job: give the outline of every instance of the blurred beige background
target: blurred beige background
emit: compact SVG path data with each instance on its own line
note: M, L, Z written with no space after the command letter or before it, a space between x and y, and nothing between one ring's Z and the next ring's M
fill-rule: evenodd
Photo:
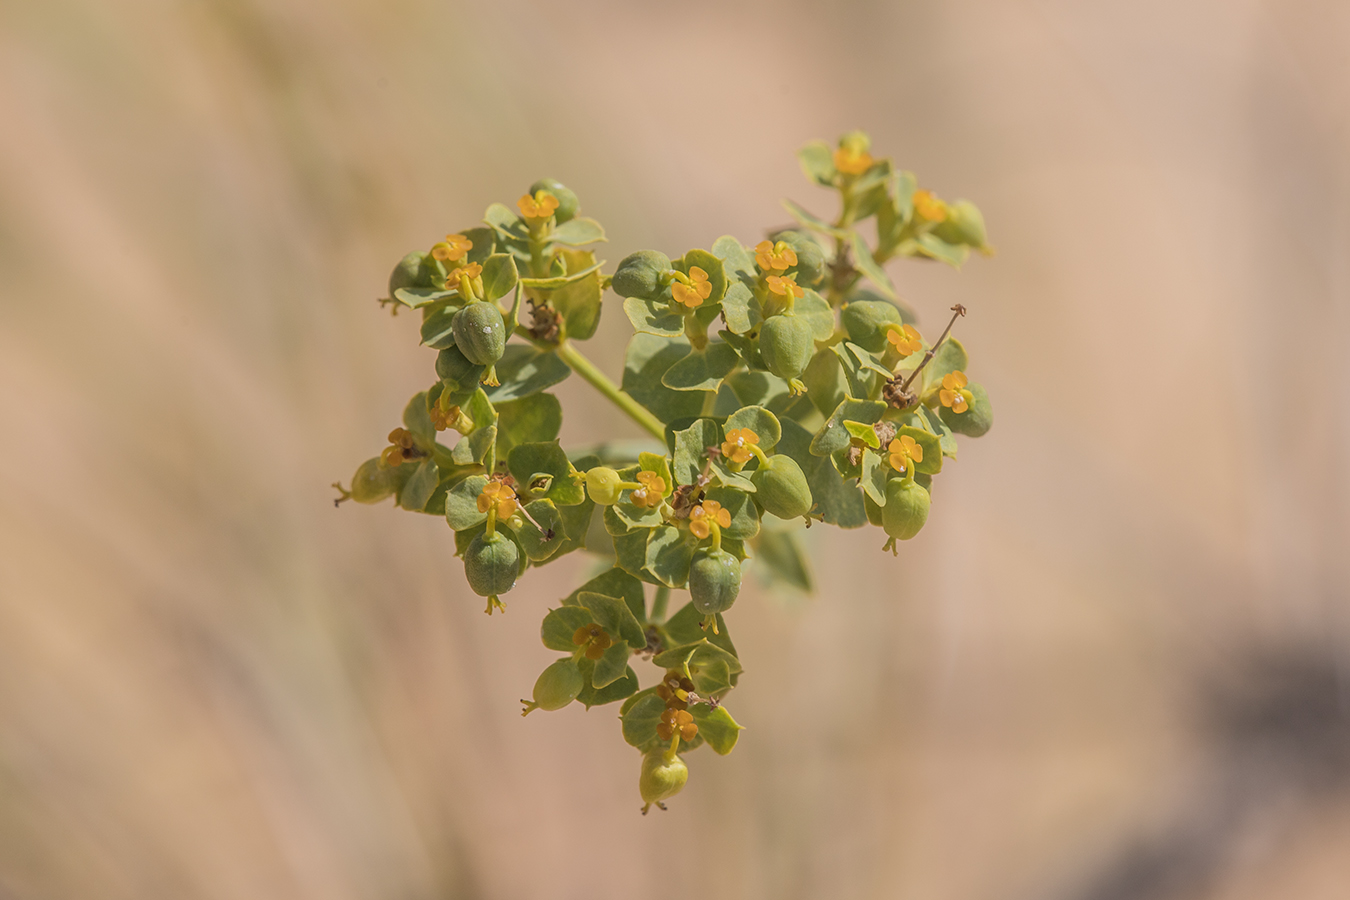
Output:
M0 898L952 898L956 899L1345 898L1350 760L1350 481L1350 5L1334 0L1139 2L438 3L431 0L8 0L0 5ZM747 730L731 758L693 754L690 785L665 815L637 816L637 755L621 741L611 708L519 718L517 702L552 655L536 639L539 617L586 568L580 557L524 578L505 617L487 618L464 586L444 524L385 508L333 507L330 485L379 449L406 399L432 377L412 315L392 319L374 304L392 264L547 174L564 180L610 231L609 261L648 245L676 253L732 232L748 242L783 219L781 195L832 211L793 161L799 144L855 127L941 194L978 201L1000 253L957 274L932 264L895 264L891 274L931 326L954 301L971 308L959 331L997 408L997 426L942 477L928 529L893 560L876 533L811 531L820 596L784 598L747 588L731 622L749 670L730 705ZM565 439L636 432L574 380L564 385ZM616 376L629 325L610 301L591 355Z

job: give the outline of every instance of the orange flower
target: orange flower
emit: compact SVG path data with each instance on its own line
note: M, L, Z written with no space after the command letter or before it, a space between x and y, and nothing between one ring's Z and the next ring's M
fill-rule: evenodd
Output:
M553 194L541 189L535 193L533 197L528 194L522 196L517 202L521 215L528 219L542 220L551 217L559 206L559 201Z
M923 449L910 435L903 435L899 438L891 441L888 446L890 466L900 473L907 473L910 462L917 463L923 461Z
M947 205L930 191L921 189L915 191L912 196L912 200L914 211L920 218L937 223L943 222L947 217Z
M467 253L473 246L472 241L462 234L446 235L445 242L436 245L432 250L433 258L443 261L458 261L464 258Z
M712 289L708 274L700 267L692 266L688 273L688 285L678 280L671 283L672 295L677 302L692 308L698 307L710 296Z
M572 640L573 644L585 648L584 655L589 659L596 661L602 657L607 649L613 645L613 639L597 623L579 627L574 633Z
M657 734L663 740L669 741L678 732L682 740L690 741L698 734L698 728L691 713L686 710L668 709L662 713L660 722L656 727Z
M394 467L406 462L426 455L415 446L412 433L404 428L395 428L389 433L388 438L391 446L385 448L381 454L380 463L386 467Z
M796 282L796 274L784 277L776 275L769 275L765 278L769 288L773 293L788 297L800 297L804 296L804 290Z
M707 538L711 532L711 526L715 524L722 528L730 527L731 519L729 511L721 507L719 502L711 500L707 500L694 507L690 513L690 531L701 540Z
M629 498L633 505L640 507L653 508L659 506L663 499L666 487L663 477L654 472L648 471L640 471L636 476L638 481L642 486L631 491Z
M972 392L967 389L968 380L964 373L958 370L944 376L942 380L942 386L939 392L939 398L942 405L952 409L955 414L965 413L973 396Z
M511 486L499 481L491 481L483 489L477 499L477 508L479 512L486 513L495 508L497 519L505 519L514 514L518 506L514 490Z
M854 147L840 147L834 151L833 160L836 169L844 174L853 175L858 175L867 171L873 165L873 157L865 150Z
M759 436L749 428L740 428L728 431L721 446L721 450L723 457L738 465L743 465L754 455L749 446L759 444Z
M922 349L922 340L919 332L912 325L906 324L899 328L893 328L887 331L887 340L899 353L904 358Z
M794 250L785 241L780 241L775 244L766 240L759 243L755 249L755 257L757 265L764 271L781 271L798 264L798 259Z

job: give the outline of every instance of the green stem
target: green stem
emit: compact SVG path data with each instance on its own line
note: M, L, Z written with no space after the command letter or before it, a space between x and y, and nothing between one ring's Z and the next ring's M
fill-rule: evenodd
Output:
M671 588L661 585L656 588L649 621L655 624L659 624L663 623L666 617Z
M623 411L635 422L655 438L664 443L665 439L665 425L649 411L617 386L588 359L575 349L569 341L564 339L554 349L558 356L573 370Z

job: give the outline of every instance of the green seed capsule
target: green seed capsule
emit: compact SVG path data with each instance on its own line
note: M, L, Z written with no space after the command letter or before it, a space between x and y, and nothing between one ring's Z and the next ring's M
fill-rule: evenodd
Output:
M575 217L579 209L579 201L575 193L555 179L543 178L531 185L528 193L532 197L540 190L544 190L551 194L560 202L554 213L554 217L557 224L561 224Z
M389 298L393 297L396 290L401 288L424 287L430 287L430 279L426 277L423 265L427 257L427 253L415 251L404 257L393 270L389 279Z
M992 408L986 391L983 386L976 383L969 383L967 388L973 396L965 412L959 414L947 407L939 407L939 413L943 421L954 432L973 437L983 436L992 427Z
M916 483L905 478L895 478L887 483L886 504L882 510L882 520L884 529L889 536L901 540L911 539L921 530L927 518L930 506L930 495L925 489Z
M786 242L797 255L798 263L787 271L798 273L797 282L805 287L813 287L819 284L826 273L826 260L820 244L809 236L798 231L788 230L772 235L770 240Z
M612 288L617 294L625 298L632 297L651 300L656 298L661 292L663 288L661 281L662 274L672 270L671 260L665 254L651 250L639 250L622 260L613 277Z
M399 467L381 467L379 457L366 460L353 475L351 493L352 499L359 503L368 504L377 503L393 494L399 486L400 478L398 471Z
M568 657L556 661L544 670L535 683L532 694L534 707L550 711L561 709L575 700L584 687L583 677L574 658Z
M658 803L679 793L686 784L688 777L688 768L677 754L667 761L664 748L656 748L646 754L642 763L639 786L642 799L648 804Z
M786 380L798 379L805 370L815 351L812 329L805 319L786 313L768 319L761 328L758 340L758 347L768 371Z
M444 385L444 389L454 394L458 394L476 389L485 367L471 363L456 346L439 351L436 364L436 372Z
M519 552L516 543L498 531L490 536L485 533L475 537L464 553L464 564L466 577L472 590L480 596L487 597L509 592L514 587L519 571Z
M813 506L813 499L803 471L795 460L783 454L779 454L770 458L768 467L762 465L750 477L756 488L755 500L766 511L780 518L791 519L805 515Z
M978 208L968 200L959 200L948 205L947 218L932 229L935 235L948 243L966 245L979 250L988 250L987 235L984 220Z
M737 598L741 582L741 567L738 558L723 550L709 551L697 554L692 563L688 580L688 586L693 604L697 611L706 615L725 611L731 607Z
M601 506L609 506L617 502L622 491L622 480L617 471L611 468L602 466L596 466L586 472L586 482L588 495L592 501Z
M872 353L880 353L887 348L887 330L884 326L888 324L902 325L902 317L898 308L893 304L886 301L873 301L862 300L849 303L842 311L841 320L851 342Z
M469 303L454 316L451 323L456 346L471 363L484 366L494 365L503 356L507 338L504 319L494 303L483 301Z

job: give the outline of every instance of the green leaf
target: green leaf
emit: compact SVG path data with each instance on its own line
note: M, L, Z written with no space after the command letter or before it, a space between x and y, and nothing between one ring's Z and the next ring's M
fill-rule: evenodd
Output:
M845 341L829 348L838 360L844 377L845 397L862 399L870 396L875 385L875 379L870 371L863 368L857 356L849 349L854 346Z
M753 303L754 296L750 288L740 281L732 281L722 301L722 315L730 331L735 334L745 334L759 324L760 318L757 305Z
M497 457L504 460L511 448L526 441L550 441L556 439L560 431L562 419L561 405L557 397L547 393L538 393L515 400L497 404L496 409L499 417L497 425Z
M747 493L754 493L758 490L748 476L739 472L733 472L721 459L713 459L710 466L710 473L714 480L720 484Z
M521 443L512 448L508 456L508 467L522 497L552 500L557 506L568 506L581 503L586 497L582 479L559 444L555 441Z
M459 232L471 242L472 246L465 258L467 262L471 264L476 263L481 265L494 252L495 236L493 229L486 227L479 226Z
M932 359L923 372L924 393L936 390L945 376L955 371L964 371L969 364L967 352L959 340L949 336L937 349Z
M801 378L807 387L808 395L816 409L823 415L828 416L845 397L844 376L839 358L832 347L826 347L819 350L813 357Z
M524 288L542 291L550 291L581 280L592 273L599 271L604 264L604 261L591 263L578 271L569 270L566 274L543 278L521 277L518 282ZM594 255L588 251L585 253L593 259ZM575 251L562 251L567 254L571 254Z
M828 459L823 459L811 450L812 435L794 421L783 421L784 434L778 449L778 453L786 453L798 462L807 478L816 509L826 523L853 529L867 523L862 492L844 479ZM849 437L841 425L836 429L844 438L846 449Z
M454 345L454 339L451 325L454 315L458 312L458 308L446 305L433 309L425 317L421 326L421 343L433 349L442 350Z
M701 473L706 459L707 448L719 446L723 438L721 429L713 419L700 418L687 428L674 433L673 450L673 472L676 484L682 485L693 484Z
M545 647L562 652L574 652L579 648L573 641L573 636L578 629L589 625L594 621L589 611L581 606L562 606L548 612L541 623L541 639Z
M563 319L565 336L578 340L587 340L594 335L601 316L603 292L600 281L600 275L593 264L594 254L589 251L562 250L560 254L563 258L569 272L575 269L590 269L592 274L572 281L553 291L548 297L550 303Z
M652 528L662 524L664 520L660 507L638 507L625 497L609 507L613 515L619 519L625 527L625 532L637 528Z
M531 562L540 563L553 557L561 550L566 541L559 511L550 500L535 500L525 505L525 510L530 516L521 515L521 525L513 529Z
M861 486L865 494L880 506L884 506L886 481L891 470L886 456L879 452L863 451L861 465Z
M683 391L715 391L725 376L730 373L740 360L737 351L725 342L715 341L709 343L703 350L691 349L688 355L671 366L662 377L661 383L672 390Z
M706 617L690 603L685 604L679 611L659 627L664 647L674 647L686 644L692 644L706 638L710 642L722 648L733 656L737 654L722 614L716 614L717 633L705 632L701 624Z
M405 406L402 415L402 421L404 428L411 432L416 440L416 445L423 449L429 449L435 443L436 433L435 428L431 420L427 404L427 392L419 392L411 398Z
M726 538L741 540L752 538L760 532L760 520L758 510L748 493L728 487L714 487L707 490L707 498L716 501L730 513L731 524L722 530L722 535Z
M517 285L518 273L514 259L509 254L491 254L483 263L482 279L484 292L484 299L489 302L495 302L510 293Z
M602 689L624 676L625 672L629 670L628 661L632 657L633 649L626 643L620 640L607 648L600 659L596 661L591 679L592 686L597 690Z
M676 391L664 386L662 379L666 371L676 362L688 354L690 345L684 338L671 339L638 333L629 340L621 384L623 390L664 422L697 416L703 407L703 394L695 392Z
M739 659L725 649L714 644L705 637L692 643L683 645L664 651L653 658L652 662L659 667L669 669L680 669L687 664L697 686L697 678L694 671L697 668L709 667L717 663L724 664L727 674L738 674L743 671ZM699 693L705 693L700 688Z
M947 457L953 458L957 456L957 442L951 429L938 412L920 405L920 410L925 420L929 430L937 435L942 454Z
M676 337L684 334L684 318L669 301L663 299L653 300L632 297L624 299L623 308L634 330L641 334L649 334L670 337Z
M806 288L803 296L794 300L794 310L797 316L806 320L812 328L813 338L817 341L827 341L835 332L835 314L829 303L814 290Z
M671 587L682 587L687 581L696 543L690 533L671 525L662 524L650 531L645 553L644 570L659 583Z
M472 475L450 489L446 498L446 519L450 528L458 533L486 522L486 513L479 512L477 506L477 498L490 479L482 475Z
M642 582L635 577L619 568L612 568L588 581L563 600L564 605L579 605L579 597L582 592L589 592L614 597L621 597L639 622L646 622L644 592Z
M723 261L712 253L701 249L694 249L687 252L682 259L673 262L674 268L687 275L694 266L705 270L712 291L704 300L701 308L705 309L717 305L722 301L727 289L727 278Z
M548 237L548 242L570 246L581 246L597 242L606 241L604 229L599 222L592 218L584 217L576 217L557 226Z
M829 145L822 141L817 140L806 143L797 153L802 170L807 178L822 186L829 187L833 186L838 174L833 161L833 151Z
M616 565L627 573L639 578L643 576L646 557L646 546L650 529L635 529L628 533L614 534L611 530L611 538L614 549ZM606 524L608 524L608 515L613 508L606 508Z
M526 397L546 389L566 379L572 371L554 352L543 352L523 344L511 344L506 347L505 355L495 366L500 385L496 387L484 387L488 397L494 404Z
M639 453L639 471L653 472L662 479L669 491L673 486L672 475L667 457L660 454L643 451Z
M487 454L494 446L497 436L497 429L493 424L485 427L477 427L469 434L459 439L456 443L451 455L452 462L457 465L464 466L483 463Z
M398 288L393 293L393 299L410 308L419 308L432 303L458 297L458 292L434 288Z
M734 286L736 280L754 282L757 278L757 272L753 258L736 237L729 235L725 235L717 239L712 246L712 253L723 260L729 282Z
M644 630L624 599L583 590L577 593L577 603L589 610L595 622L613 637L626 642L634 649L643 649L646 645L646 638Z
M622 677L598 690L591 686L591 682L596 664L583 656L577 662L582 672L584 687L576 700L589 708L618 701L634 695L640 688L638 678L630 666L626 667Z
M912 437L923 449L923 460L915 463L915 472L930 475L940 472L943 462L943 455L938 437L925 430L907 425L900 428L898 434Z
M784 582L793 587L810 594L814 589L809 563L800 541L792 531L778 529L763 529L753 545L755 558L760 564L759 569L773 579Z
M864 423L869 425L878 422L888 407L886 403L879 401L844 399L815 436L810 445L810 453L819 457L826 456L849 447L850 437L848 429L843 424L845 420Z
M863 237L856 231L851 233L856 266L877 288L884 296L893 301L899 300L894 287L885 271L875 262L872 253Z
M776 446L781 437L782 427L777 417L771 412L761 406L749 406L738 410L729 416L723 426L724 432L729 432L734 429L748 428L759 438L758 445L761 450L767 451Z
M439 485L439 478L437 466L432 459L423 459L399 493L398 502L402 508L412 511L422 511Z
M644 753L661 743L656 731L661 716L665 711L665 702L654 693L640 697L622 716L622 733L625 741Z
M699 734L712 749L720 755L728 755L737 743L739 732L742 728L731 716L724 706L713 707L707 704L695 704L688 709L698 727Z
M964 245L956 245L948 243L932 233L923 233L916 238L917 248L919 254L939 261L959 270L969 257L970 248Z
M841 231L829 223L821 219L790 199L782 199L782 205L797 221L807 229L833 237L839 235Z
M519 216L503 204L493 203L487 209L484 216L484 222L505 239L528 240L528 228Z
M879 439L873 425L846 420L843 423L850 436L860 440L869 447L877 450L880 446Z

